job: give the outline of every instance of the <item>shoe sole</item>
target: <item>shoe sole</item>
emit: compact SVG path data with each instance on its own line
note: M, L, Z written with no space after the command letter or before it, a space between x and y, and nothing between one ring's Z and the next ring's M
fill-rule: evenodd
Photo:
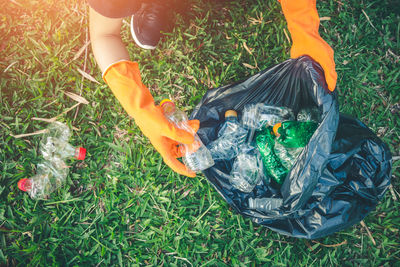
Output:
M143 44L140 42L135 34L134 27L133 23L134 15L132 15L131 20L130 26L131 34L136 44L140 47L144 49L152 50L156 48L156 46L154 46Z

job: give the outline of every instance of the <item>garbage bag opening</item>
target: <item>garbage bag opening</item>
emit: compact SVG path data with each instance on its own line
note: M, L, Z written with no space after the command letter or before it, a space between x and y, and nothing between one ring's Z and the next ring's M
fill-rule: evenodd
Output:
M321 113L321 119L317 129L291 169L279 189L260 183L249 193L240 192L230 184L229 178L233 160L218 161L212 168L203 171L208 180L223 197L236 211L258 223L283 234L305 238L315 238L327 235L356 223L375 207L390 184L391 160L390 152L386 145L358 120L340 115L336 92L328 91L322 68L307 55L296 59L291 59L260 72L242 81L229 85L209 90L204 96L191 115L191 119L199 119L201 124L198 134L206 146L215 140L220 126L224 122L224 112L231 109L237 111L239 118L245 105L253 103L265 103L271 105L291 108L296 115L299 110L308 107L318 107Z

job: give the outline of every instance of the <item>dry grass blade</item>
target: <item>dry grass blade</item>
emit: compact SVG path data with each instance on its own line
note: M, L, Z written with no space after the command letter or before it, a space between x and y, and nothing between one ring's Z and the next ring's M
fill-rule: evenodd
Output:
M194 223L195 226L207 212L213 207L216 202L217 201L214 201L203 214L199 217L198 218Z
M30 119L40 121L50 122L49 123L56 121L56 117L50 118L51 119L43 118L33 117Z
M304 241L309 250L313 251L314 250L311 246L309 242L306 240Z
M246 43L247 42L243 42L243 46L247 52L251 55L253 55L252 50L251 52L251 48L250 50L249 48Z
M375 247L376 245L376 243L369 229L364 222L365 221L361 221L360 223L362 227L364 227L366 230L368 235L372 242Z
M374 25L372 23L369 17L363 9L362 10L363 15L364 14L367 19L367 20L372 27L377 31L378 31Z
M30 136L42 134L47 132L47 129L42 129L44 130L41 130L31 133L17 135L13 135L11 134L12 137L16 138L20 138Z
M90 43L90 41L87 41L79 50L75 55L73 59L74 60L78 59L86 49Z
M76 103L76 104L69 108L63 112L54 117L49 119L45 118L41 118L33 117L32 120L35 120L48 122L52 122L56 121L56 119L64 114L65 114L79 106L82 103Z
M337 247L347 244L347 240L344 240L343 242L336 244L324 244L314 240L311 242L319 244L322 246L327 247Z
M11 0L9 1L23 8L25 8L25 6L24 6L18 2L14 0Z
M7 72L11 67L17 63L19 62L17 61L15 61L13 62L4 69L3 73Z
M89 104L89 103L86 99L79 95L75 94L71 92L64 92L65 96L66 95L77 102L83 104Z
M100 84L94 77L82 70L78 68L79 69L77 69L80 74L85 78L89 80L98 84Z
M187 259L182 257L180 257L174 256L174 258L182 260L188 263L192 266L194 265Z
M251 65L246 63L242 63L244 66L250 69L254 69L257 68Z
M286 30L287 29L283 29L285 36L288 41L289 44L291 44L291 41L289 36Z
M330 21L331 19L331 17L320 17L320 21Z
M397 202L398 199L396 195L392 185L390 185L389 188L389 190L392 196L393 200Z
M189 193L191 190L192 189L189 189L185 191L182 195L184 197L186 197Z

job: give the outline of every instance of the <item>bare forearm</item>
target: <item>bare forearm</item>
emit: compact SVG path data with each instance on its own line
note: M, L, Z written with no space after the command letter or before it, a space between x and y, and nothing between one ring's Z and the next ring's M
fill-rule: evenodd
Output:
M127 50L122 42L121 38L117 36L104 36L90 41L92 41L92 47L94 55L99 66L102 72L109 66L114 63L121 60L129 60L129 55Z
M104 17L92 9L90 9L90 35L92 47L93 52L96 60L102 72L109 66L114 63L121 60L129 60L129 55L127 50L121 39L120 32L121 27L122 23L122 19L112 19Z

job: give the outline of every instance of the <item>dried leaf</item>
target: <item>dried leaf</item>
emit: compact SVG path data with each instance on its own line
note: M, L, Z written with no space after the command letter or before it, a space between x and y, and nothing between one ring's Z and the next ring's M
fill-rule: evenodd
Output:
M86 99L79 95L75 94L71 92L64 92L65 96L66 95L77 102L81 103L82 104L89 104L89 103Z
M251 55L253 55L252 52L248 47L246 43L247 42L243 42L243 46L247 52Z
M250 69L254 69L257 68L251 65L246 63L242 63L244 66Z
M83 53L90 43L90 41L87 41L79 50L75 55L73 59L74 60L78 59L82 54Z
M85 78L89 80L98 84L100 84L96 79L89 74L82 70L78 68L79 69L77 69L80 74Z

